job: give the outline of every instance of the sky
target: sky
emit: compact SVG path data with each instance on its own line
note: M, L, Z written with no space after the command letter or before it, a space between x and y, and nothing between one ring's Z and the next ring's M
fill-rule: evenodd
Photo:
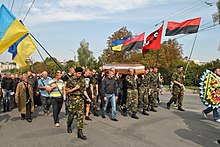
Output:
M107 46L107 38L124 26L135 35L145 32L145 37L160 27L161 21L165 20L164 30L162 38L162 42L170 39L177 38L177 41L183 46L183 57L189 56L195 36L195 34L185 36L181 35L173 36L169 37L165 36L165 30L167 25L167 21L172 21L181 22L185 20L200 17L202 18L201 22L200 29L211 27L209 29L199 32L192 55L192 59L207 62L220 58L220 51L216 51L220 42L220 26L210 27L213 25L212 20L212 14L217 11L216 4L217 0L134 0L55 0L36 0L26 18L25 16L33 1L34 0L13 0L0 0L0 3L5 5L19 19L24 20L24 24L28 29L37 39L51 55L59 60L72 60L78 49L81 41L84 39L89 43L89 48L97 59ZM11 61L11 54L5 52L0 55L0 61ZM36 52L31 55L33 61L42 61L38 53ZM45 59L48 55L39 47L39 49Z

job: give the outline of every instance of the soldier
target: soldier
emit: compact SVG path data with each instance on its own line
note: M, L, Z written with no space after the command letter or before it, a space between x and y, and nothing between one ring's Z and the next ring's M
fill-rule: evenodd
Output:
M173 95L167 104L167 109L170 109L170 105L178 99L178 110L182 111L186 111L182 108L182 103L184 95L184 87L183 83L185 79L185 76L182 71L183 71L183 67L184 66L181 65L177 66L177 72L174 73L172 77L172 82L174 83L173 88L173 90L172 95Z
M70 78L67 82L66 87L66 93L69 94L69 101L68 110L67 127L67 131L68 133L72 133L71 125L73 121L74 116L77 115L77 126L78 130L77 137L82 139L86 141L87 137L83 135L82 129L84 128L83 116L84 106L84 95L88 101L91 102L91 100L88 95L86 91L85 80L81 77L83 70L81 67L77 67L75 70L76 73L75 76L71 77L71 81Z
M137 81L138 77L139 76L135 75L135 72L133 68L129 68L129 75L126 76L127 90L127 97L126 106L123 113L124 116L127 116L127 110L129 107L132 113L132 116L131 117L136 119L140 119L139 118L136 114L137 112L138 98Z
M142 114L145 115L150 115L147 113L147 109L149 101L148 99L149 93L150 81L150 77L145 74L142 74L140 78L138 80L138 84L140 85L139 87L140 101L142 102L143 106L143 110Z
M92 81L94 96L94 98L92 98L93 107L94 115L95 116L99 116L98 109L98 103L97 105L98 100L97 100L99 92L98 94L98 77L95 70L93 69L90 70L91 74L91 80L92 78L91 82Z
M150 110L154 112L158 112L157 111L155 108L157 97L158 99L159 84L158 68L156 67L154 67L152 72L149 74L150 82L150 91L149 102Z

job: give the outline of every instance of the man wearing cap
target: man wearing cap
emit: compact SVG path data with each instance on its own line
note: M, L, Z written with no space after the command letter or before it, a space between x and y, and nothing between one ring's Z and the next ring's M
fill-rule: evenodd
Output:
M143 73L138 79L139 88L138 86L139 94L139 101L142 102L143 106L143 110L142 114L145 115L150 115L147 113L147 109L149 101L149 93L150 79L148 75L147 77L147 74L149 71L148 72L146 68L144 75Z
M86 91L86 89L85 80L81 77L83 70L81 67L74 68L76 73L75 76L72 76L71 79L68 80L66 86L66 92L69 96L68 114L67 123L67 131L68 133L72 133L71 125L73 121L75 114L77 117L77 128L78 130L77 137L82 139L86 141L87 137L83 135L82 129L84 128L83 116L84 104L84 96L85 96L87 100L91 102L91 100L88 95Z
M184 95L184 86L183 84L185 79L185 75L183 73L183 67L182 65L178 65L177 68L177 72L174 73L172 77L172 82L174 83L173 88L172 96L167 104L167 109L170 109L170 105L177 100L178 100L178 110L182 111L186 111L182 108L182 104Z
M127 95L126 108L124 110L123 115L126 116L127 116L127 109L130 109L132 113L132 116L131 117L135 119L139 119L140 118L136 115L137 111L138 101L138 96L137 83L138 77L135 73L135 72L133 68L129 68L129 75L126 76L127 91Z
M159 88L160 84L159 81L158 68L156 67L154 67L152 72L151 72L149 76L150 78L150 90L149 103L150 111L157 112L157 110L155 108L156 102L158 95Z

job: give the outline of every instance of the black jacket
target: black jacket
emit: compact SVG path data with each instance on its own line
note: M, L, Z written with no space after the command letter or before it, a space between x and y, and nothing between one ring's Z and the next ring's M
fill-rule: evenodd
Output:
M101 93L104 98L105 96L105 94L111 94L115 93L116 97L117 95L117 84L115 79L113 78L109 79L111 78L107 77L102 81L102 88Z
M2 89L10 90L14 91L14 83L12 78L8 78L6 77L2 79L2 83L1 84Z

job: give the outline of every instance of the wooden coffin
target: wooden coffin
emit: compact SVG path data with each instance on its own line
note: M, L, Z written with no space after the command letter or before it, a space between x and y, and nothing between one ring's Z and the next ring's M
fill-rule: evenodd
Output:
M115 71L118 72L121 74L128 74L128 70L129 68L133 68L134 69L136 74L138 75L139 74L143 74L145 71L145 66L144 66L140 64L125 64L116 63L112 64L107 64L103 66L103 69L107 71L113 67L117 70Z

